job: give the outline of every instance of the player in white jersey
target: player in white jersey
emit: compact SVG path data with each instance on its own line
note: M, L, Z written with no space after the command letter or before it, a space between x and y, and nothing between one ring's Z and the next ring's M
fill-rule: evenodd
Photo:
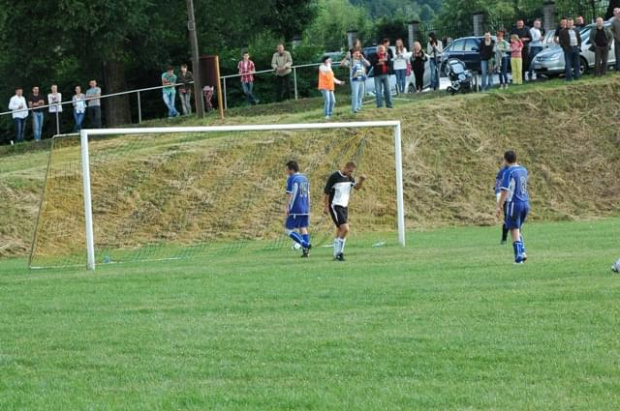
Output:
M325 187L324 193L325 213L331 216L337 228L336 237L334 241L334 259L340 261L344 261L344 249L347 236L349 232L348 215L348 206L351 194L353 189L358 190L362 188L363 183L366 179L366 175L360 175L358 183L353 176L356 166L354 162L348 162L344 168L332 174L329 178Z

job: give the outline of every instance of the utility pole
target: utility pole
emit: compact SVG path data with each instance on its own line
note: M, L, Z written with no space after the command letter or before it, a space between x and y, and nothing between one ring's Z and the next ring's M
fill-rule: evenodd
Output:
M199 62L199 50L196 29L194 7L193 0L187 0L188 26L192 55L192 70L194 78L194 91L196 110L198 118L204 118L204 101L201 88L202 84Z

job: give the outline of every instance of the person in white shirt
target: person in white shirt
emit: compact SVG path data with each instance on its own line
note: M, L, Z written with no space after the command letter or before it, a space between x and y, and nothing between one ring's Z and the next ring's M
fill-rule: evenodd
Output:
M530 30L531 42L530 41L529 59L528 57L529 62L532 62L536 55L543 50L543 43L544 29L541 28L541 20L537 18L534 22L533 26ZM529 80L532 81L533 79L534 68L532 64L530 64L528 72L529 72Z
M87 107L85 94L83 94L80 86L75 86L75 94L72 99L72 103L74 108L74 117L75 123L73 131L78 132L82 129L82 125L85 117Z
M11 110L16 129L16 142L23 142L25 133L26 119L28 116L28 106L25 97L23 97L23 88L16 88L14 96L10 99L9 106L9 110ZM13 144L13 141L10 142Z
M395 46L395 56L393 62L393 69L396 76L396 82L398 91L402 94L406 92L407 66L409 60L411 55L404 46L402 39L397 39Z
M59 115L63 111L61 103L62 103L62 94L58 92L58 85L51 85L51 92L48 96L49 114L55 114L56 118L56 130L57 134L60 134L60 126Z

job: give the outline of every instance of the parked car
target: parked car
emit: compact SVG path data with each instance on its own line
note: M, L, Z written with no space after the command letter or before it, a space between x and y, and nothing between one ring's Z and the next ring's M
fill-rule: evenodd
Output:
M531 63L536 73L549 77L560 75L565 72L565 62L563 49L558 45L554 45L538 54ZM585 27L579 32L582 40L581 55L581 73L586 73L594 67L595 63L595 59L594 52L589 50L591 44L589 40L590 32L595 27L594 23ZM614 50L615 44L610 51L608 63L612 67L615 63L615 55ZM611 24L609 20L604 27L609 28Z
M468 70L476 72L480 72L481 68L480 51L480 45L484 38L483 36L477 37L470 36L457 39L444 48L441 59L440 73L445 73L446 69L446 64L449 59L455 58L463 62Z

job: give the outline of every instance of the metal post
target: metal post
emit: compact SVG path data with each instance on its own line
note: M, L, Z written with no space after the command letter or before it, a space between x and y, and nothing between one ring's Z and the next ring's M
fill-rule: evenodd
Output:
M294 83L294 88L295 100L298 100L299 98L298 93L297 74L296 67L293 67Z
M222 85L223 99L224 109L226 110L228 109L227 102L227 87L226 78L222 78Z
M137 99L138 117L138 122L139 124L142 122L142 118L141 99L141 94L139 90L137 93Z
M88 136L85 130L80 131L81 143L81 154L82 164L84 200L85 224L86 243L87 253L87 270L95 270L94 236L93 225L92 207L91 188L90 174L89 157Z
M400 122L394 128L395 159L396 182L397 200L397 212L398 232L399 242L403 248L406 244L406 232L404 208L403 168L402 162L401 131L401 126Z
M194 78L194 92L197 116L200 118L204 118L205 112L204 100L202 96L202 85L200 69L199 50L196 30L193 0L187 0L188 24L188 28L191 46L192 56L192 70Z
M59 135L60 133L59 115L59 113L58 109L62 106L57 106L56 109L56 131L57 131L56 135Z

